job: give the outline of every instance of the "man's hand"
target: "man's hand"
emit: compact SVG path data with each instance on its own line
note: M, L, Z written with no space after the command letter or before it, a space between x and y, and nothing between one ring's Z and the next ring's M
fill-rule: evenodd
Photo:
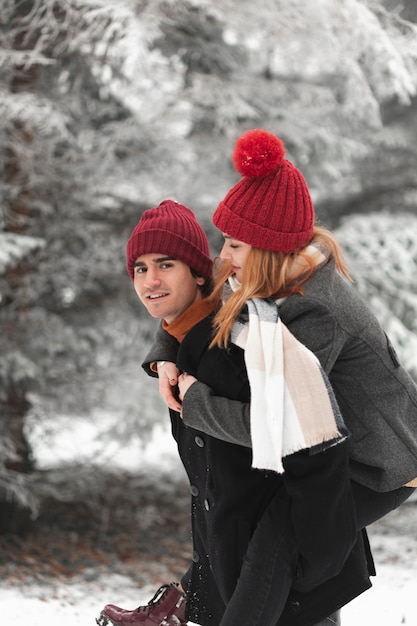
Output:
M176 366L175 363L166 361L157 361L157 368L159 380L159 391L162 397L169 408L180 413L181 409L181 404L175 396L175 392L178 381L179 371Z
M179 396L181 401L183 401L185 395L189 388L193 383L197 381L197 379L193 376L185 372L178 377Z

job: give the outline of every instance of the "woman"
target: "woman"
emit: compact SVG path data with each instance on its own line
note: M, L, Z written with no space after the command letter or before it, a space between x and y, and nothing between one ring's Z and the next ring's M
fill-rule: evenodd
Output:
M215 390L219 377L200 376L201 367L193 357L193 345L199 327L192 330L180 347L177 365L187 373L179 377L180 396L183 401L182 414L185 424L227 441L253 448L258 467L262 467L264 447L268 444L267 438L259 436L257 404L253 412L253 392L258 386L256 363L248 357L259 344L268 349L261 332L256 335L255 347L247 343L240 330L252 336L251 317L262 327L263 321L251 305L259 299L268 304L266 316L278 312L276 317L295 338L316 355L331 383L344 420L351 434L347 442L356 527L361 529L383 516L411 495L416 484L417 468L417 387L401 366L389 341L375 318L350 285L339 247L329 232L314 225L314 212L306 184L300 172L285 159L282 143L273 135L257 130L245 134L236 144L233 161L244 178L231 189L214 214L213 222L226 236L221 256L228 264L219 276L215 297L223 288L223 279L231 275L222 306L215 317L212 347L235 353L242 349L251 382L252 401L244 403L228 400ZM265 554L270 549L275 524L282 522L278 507L269 506L252 536L237 586L228 603L221 624L236 624L244 618L246 624L274 624L283 604L277 605L276 590L293 584L301 590L316 585L322 566L314 548L305 545L305 534L317 531L316 538L321 551L320 531L323 527L323 511L303 503L297 509L298 486L307 494L308 478L305 474L296 485L297 468L287 469L289 464L307 453L299 452L276 460L274 468L279 475L282 460L285 471L282 475L292 512L293 536L288 539L290 565L283 567L282 553L276 554L266 573ZM250 600L261 581L262 600L256 608ZM331 572L331 551L324 576ZM328 503L325 497L320 501L326 512ZM336 544L330 532L330 548ZM249 305L249 322L245 310Z

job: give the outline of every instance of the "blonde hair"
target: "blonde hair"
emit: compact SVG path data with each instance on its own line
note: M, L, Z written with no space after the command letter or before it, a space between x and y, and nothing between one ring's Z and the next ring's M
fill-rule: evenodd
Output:
M303 294L302 286L316 271L317 263L305 246L299 251L288 253L278 252L252 247L245 262L240 288L233 293L226 302L222 305L222 294L224 282L233 274L230 263L223 261L216 265L216 272L215 285L210 299L215 302L217 309L213 322L214 334L210 346L226 347L228 342L233 324L244 306L246 301L252 298L270 298L275 299L297 293ZM335 260L337 270L350 281L351 280L341 248L330 231L322 226L315 226L312 238L308 245L315 245L327 255Z

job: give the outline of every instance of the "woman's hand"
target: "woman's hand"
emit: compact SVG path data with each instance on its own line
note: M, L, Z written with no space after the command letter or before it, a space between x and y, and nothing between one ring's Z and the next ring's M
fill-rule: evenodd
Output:
M181 404L175 396L176 387L178 382L179 371L176 366L175 363L166 361L157 361L157 368L159 380L159 392L169 408L180 413L181 409Z
M185 395L189 388L193 383L197 381L197 379L193 376L185 372L178 377L179 397L182 402L183 400Z

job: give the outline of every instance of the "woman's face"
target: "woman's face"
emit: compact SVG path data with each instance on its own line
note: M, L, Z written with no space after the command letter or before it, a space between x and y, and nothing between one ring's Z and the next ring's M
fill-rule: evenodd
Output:
M226 260L230 262L235 276L240 283L242 280L243 269L250 250L251 250L252 246L231 237L223 233L224 243L219 255L222 260Z

